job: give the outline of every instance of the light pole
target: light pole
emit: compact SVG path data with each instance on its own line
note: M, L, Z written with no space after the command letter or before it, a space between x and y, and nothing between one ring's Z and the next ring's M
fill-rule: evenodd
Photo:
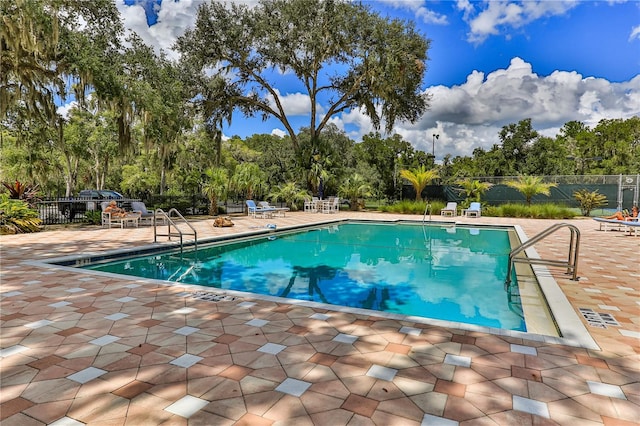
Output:
M431 136L433 136L432 141L432 155L434 159L434 163L435 161L435 140L438 139L439 139L439 134L435 134L435 133Z

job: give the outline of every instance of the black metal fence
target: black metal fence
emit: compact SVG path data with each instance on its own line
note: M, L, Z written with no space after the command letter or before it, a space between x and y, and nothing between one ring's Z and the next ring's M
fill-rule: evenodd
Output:
M113 200L101 200L81 198L60 198L52 200L44 200L36 203L36 208L39 212L39 216L44 225L49 225L79 223L95 223L100 221L100 215L103 208L103 203L108 203ZM160 208L168 212L171 208L175 208L184 216L205 215L209 214L209 205L208 200L197 196L158 196L151 196L148 200L132 199L116 199L117 206L131 211L131 202L136 201L143 201L148 210ZM218 214L234 215L243 214L247 211L244 201L227 200L218 204Z
M79 223L92 222L95 216L100 214L104 203L108 203L112 200L101 200L81 198L62 198L54 200L44 200L36 203L36 208L39 212L39 216L44 225ZM131 210L131 202L140 200L134 199L116 199L118 206L127 210Z

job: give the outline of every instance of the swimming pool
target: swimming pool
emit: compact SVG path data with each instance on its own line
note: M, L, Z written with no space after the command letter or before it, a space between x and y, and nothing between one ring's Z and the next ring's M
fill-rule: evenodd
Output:
M195 252L186 252L181 256L179 252L156 253L83 266L93 270L266 295L450 321L511 330L527 331L516 285L508 295L504 287L510 244L510 230L499 229L402 223L368 223L340 223L289 232L282 232L201 247Z

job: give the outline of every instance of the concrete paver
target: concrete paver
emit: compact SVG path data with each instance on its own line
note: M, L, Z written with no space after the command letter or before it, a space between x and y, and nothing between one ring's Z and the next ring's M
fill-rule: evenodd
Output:
M249 297L208 300L184 296L184 286L168 286L144 279L118 279L48 266L37 267L24 262L149 245L154 237L150 227L116 229L82 228L1 237L0 421L4 424L50 424L60 420L85 424L294 424L298 425L383 424L531 424L601 425L638 424L640 409L640 239L618 231L600 232L594 220L571 220L581 231L579 282L568 280L561 270L549 269L600 350L588 349L519 338L262 300ZM360 212L342 212L332 215L291 212L285 217L267 220L280 228L332 219L418 219L422 217ZM267 223L264 219L234 217L234 228L213 228L213 220L192 221L200 240L216 236L253 232ZM519 225L530 238L557 221L481 217L467 219L456 217L445 220L483 224ZM534 245L541 257L564 257L568 236L561 233ZM598 326L586 322L579 309L611 314L619 324Z

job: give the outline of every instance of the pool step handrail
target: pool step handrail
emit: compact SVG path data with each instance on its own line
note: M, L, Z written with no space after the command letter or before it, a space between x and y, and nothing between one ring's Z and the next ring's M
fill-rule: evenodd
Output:
M183 251L184 241L183 235L193 235L194 239L194 247L197 252L197 232L193 226L174 208L170 208L169 212L164 212L161 208L155 209L154 232L154 242L157 242L157 237L168 237L169 241L173 237L179 237L180 241L180 253L182 254ZM167 223L167 233L165 234L158 233L158 224L159 220ZM176 221L186 224L191 230L191 232L186 232L182 230L177 226ZM172 233L172 227L174 230Z
M505 283L507 287L511 282L511 275L514 262L534 264L539 264L553 266L560 266L567 267L567 274L571 274L574 281L578 281L577 273L580 238L580 230L574 225L566 223L556 223L510 251L509 257L509 261ZM529 247L562 228L567 228L571 231L568 257L566 261L561 260L521 257L515 257Z
M429 203L427 203L425 207L425 209L423 217L423 222L425 222L426 218L427 212L429 212L429 221L431 222L432 219L431 218L432 213L431 210L431 204Z

